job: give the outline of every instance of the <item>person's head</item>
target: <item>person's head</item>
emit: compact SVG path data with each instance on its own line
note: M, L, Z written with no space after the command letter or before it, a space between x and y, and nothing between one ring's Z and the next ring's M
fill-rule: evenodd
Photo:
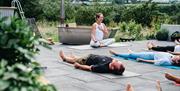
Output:
M97 13L95 17L96 19L96 21L101 22L103 21L104 17L102 13Z
M113 61L109 64L109 68L113 74L120 75L122 75L125 70L125 68L123 64L121 62L117 61Z
M178 55L172 57L172 59L173 65L180 66L180 56L176 56Z

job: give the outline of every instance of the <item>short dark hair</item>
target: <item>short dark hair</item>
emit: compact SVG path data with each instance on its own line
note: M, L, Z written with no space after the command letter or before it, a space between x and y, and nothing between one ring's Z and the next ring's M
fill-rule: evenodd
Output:
M122 75L125 70L125 69L124 65L120 65L120 69L112 70L112 73L116 75Z
M178 63L173 62L173 65L178 66L180 66L180 60L178 60Z
M96 19L100 17L100 15L104 15L101 13L97 13L95 17Z

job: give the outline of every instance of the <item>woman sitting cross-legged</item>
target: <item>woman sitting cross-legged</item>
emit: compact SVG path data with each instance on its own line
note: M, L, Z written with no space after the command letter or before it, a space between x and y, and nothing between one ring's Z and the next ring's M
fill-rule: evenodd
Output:
M109 45L115 42L115 39L110 38L108 39L104 39L103 40L104 36L108 36L109 33L107 28L103 22L102 24L104 17L102 13L97 13L96 16L96 21L92 26L91 35L91 39L90 43L91 47L97 48L100 47L104 47Z
M161 65L166 66L171 65L180 66L180 56L171 54L170 53L162 52L138 52L122 53L116 53L115 51L111 50L109 52L114 55L124 58L128 58L137 60L139 62L143 62L152 63L156 65Z

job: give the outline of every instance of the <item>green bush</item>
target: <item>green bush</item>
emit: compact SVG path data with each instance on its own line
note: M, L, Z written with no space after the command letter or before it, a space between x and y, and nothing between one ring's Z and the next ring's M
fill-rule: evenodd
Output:
M30 29L25 21L19 20L15 18L11 19L11 23L9 24L6 23L6 18L1 18L3 19L0 19L0 51L1 57L0 55L0 60L3 59L8 60L8 64L11 65L15 64L13 63L18 63L27 64L31 62L30 60L34 53L37 53L37 49L38 50L35 45L38 45L38 40L33 34L32 30L30 30Z
M156 33L151 33L146 35L146 39L149 39L147 40L152 39L156 39L155 34Z
M168 38L168 34L169 32L165 29L161 29L163 30L159 30L156 34L156 39L159 40L166 41Z
M33 63L30 65L26 66L22 64L15 64L11 66L9 66L5 60L1 60L0 63L0 91L56 91L55 87L51 85L47 85L42 83L39 81L38 80L39 77L42 73L39 69L37 64L33 64Z
M41 77L42 73L42 70L38 64L39 63L33 62L35 60L33 59L34 55L38 52L38 50L37 46L41 44L42 45L43 44L44 46L44 43L39 41L39 40L33 33L30 29L25 21L19 20L16 18L12 18L10 23L7 23L6 20L8 18L4 18L0 19L0 56L0 91L56 91L55 87L53 85L47 84L48 85L41 83L43 82L38 81L38 78Z
M128 23L124 22L120 23L119 28L120 32L124 34L120 36L122 37L126 37L124 36L131 38L136 38L134 39L139 40L143 38L142 33L141 35L142 27L140 24L136 24L136 22L132 21L131 21Z
M96 13L103 13L104 17L104 23L108 25L114 18L116 15L116 13L114 11L114 7L112 6L99 5L97 6L80 6L77 10L75 18L77 24L80 25L92 25L95 21L95 17Z
M123 21L128 22L132 20L133 20L137 23L142 25L143 26L149 26L149 27L153 26L153 24L157 23L161 24L162 23L171 23L180 24L179 21L180 19L177 17L179 17L180 7L180 3L174 4L158 4L151 2L137 4L119 5L114 4L112 5L103 5L99 4L88 6L76 5L72 4L70 0L65 0L65 22L69 23L70 22L77 22L77 24L82 25L90 25L95 21L94 17L96 13L101 12L103 13L105 17L104 21L106 25L111 25L108 23L113 22L118 23ZM45 19L49 21L59 21L60 17L60 0L19 0L25 13L26 17L35 17L37 21L38 20L42 20ZM10 6L11 0L1 0L0 2L0 6ZM114 3L126 3L122 0L115 0ZM132 0L130 1L134 2L137 0Z

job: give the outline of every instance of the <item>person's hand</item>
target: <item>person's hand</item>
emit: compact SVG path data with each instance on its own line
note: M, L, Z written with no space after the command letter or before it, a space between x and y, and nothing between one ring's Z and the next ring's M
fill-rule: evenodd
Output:
M78 69L80 66L80 64L76 62L75 64L74 62L74 67Z
M173 53L171 51L167 51L169 53Z
M99 30L103 31L102 25L101 27L100 25L98 26Z
M145 59L140 58L135 59L138 61L136 62L141 62Z

